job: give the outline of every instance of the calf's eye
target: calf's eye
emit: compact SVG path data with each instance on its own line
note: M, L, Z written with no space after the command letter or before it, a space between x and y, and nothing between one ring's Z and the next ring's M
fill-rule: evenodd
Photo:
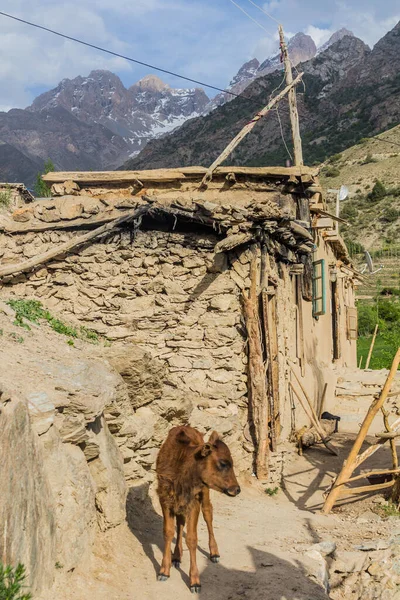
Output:
M218 462L218 466L220 470L228 469L230 467L230 463L227 461L223 460L219 460Z

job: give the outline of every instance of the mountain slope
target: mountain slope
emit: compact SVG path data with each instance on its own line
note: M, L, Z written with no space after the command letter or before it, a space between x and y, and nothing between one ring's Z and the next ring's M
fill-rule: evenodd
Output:
M341 216L348 221L349 225L341 225L341 231L351 247L356 242L369 250L381 248L388 244L394 244L400 247L400 125L374 137L363 139L360 143L332 157L322 166L320 178L325 191L329 189L338 189L342 185L346 185L349 190L349 196L347 200L341 203ZM378 180L384 184L387 194L379 198L371 198L369 194ZM333 196L328 194L332 204L332 209L335 201Z
M32 186L38 172L43 168L44 162L40 160L35 161L25 155L16 148L6 142L0 141L0 182L18 183L23 182L28 186Z
M357 82L356 75L360 65L364 67L371 52L362 41L354 37L345 36L322 53L296 68L305 72L305 93L299 85L298 101L305 159L309 163L320 160L357 140L361 137L377 131L382 127L379 115L379 91L373 104L365 96L365 86L369 86L368 73L362 82ZM128 169L183 166L197 164L208 166L239 131L267 101L273 90L282 83L282 74L277 72L257 79L246 90L246 99L238 97L204 117L192 120L173 133L159 140L152 140L139 156L127 162L122 168ZM274 111L260 122L238 147L229 159L231 163L257 166L263 164L283 164L287 157L277 116ZM279 107L283 131L286 141L290 142L290 131L287 104L285 100ZM396 76L386 79L386 89L380 96L384 103L392 93L398 96ZM400 111L394 106L392 111L386 111L386 121L394 124L399 117Z

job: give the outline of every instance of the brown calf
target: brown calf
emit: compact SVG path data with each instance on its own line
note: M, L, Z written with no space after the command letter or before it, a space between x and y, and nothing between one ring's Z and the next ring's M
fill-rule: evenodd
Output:
M193 594L201 589L196 559L198 518L201 507L208 529L210 556L212 562L219 562L219 553L213 530L212 520L213 512L210 496L210 488L234 497L241 492L233 470L233 462L229 449L216 432L212 433L207 443L205 443L202 434L189 426L173 427L161 448L157 460L156 468L158 480L158 491L164 519L164 552L160 572L158 577L159 581L166 581L170 575L171 562L178 568L182 558L182 545L183 527L187 521L187 531L186 540L190 555L190 588ZM177 526L177 538L174 552L171 558L171 545L175 529L174 520L176 516Z

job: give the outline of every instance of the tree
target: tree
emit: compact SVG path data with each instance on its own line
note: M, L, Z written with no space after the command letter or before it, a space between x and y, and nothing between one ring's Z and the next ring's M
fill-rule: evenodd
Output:
M56 170L54 164L50 158L45 163L43 172L39 172L36 178L36 182L34 186L34 192L37 197L51 197L51 192L47 185L42 178L43 175Z
M383 198L387 195L387 191L384 185L381 181L377 180L371 191L368 195L368 198L372 200L380 200Z

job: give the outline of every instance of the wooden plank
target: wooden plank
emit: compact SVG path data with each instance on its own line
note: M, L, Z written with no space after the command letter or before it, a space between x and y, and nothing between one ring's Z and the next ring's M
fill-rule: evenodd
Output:
M326 217L321 217L317 218L314 218L312 224L312 228L315 229L333 229L334 227L334 223L332 218Z
M162 182L175 181L185 179L195 179L203 176L207 170L205 167L198 166L178 168L146 170L140 171L103 171L93 172L77 171L65 172L61 171L48 173L43 176L43 180L50 185L54 183L62 183L71 179L79 184L124 183L132 182L138 179L141 181ZM239 175L264 178L273 177L285 177L308 175L313 178L317 177L318 169L304 166L294 167L252 167L228 166L226 167L218 167L215 172L215 175L220 175L225 177L228 173L233 173Z

